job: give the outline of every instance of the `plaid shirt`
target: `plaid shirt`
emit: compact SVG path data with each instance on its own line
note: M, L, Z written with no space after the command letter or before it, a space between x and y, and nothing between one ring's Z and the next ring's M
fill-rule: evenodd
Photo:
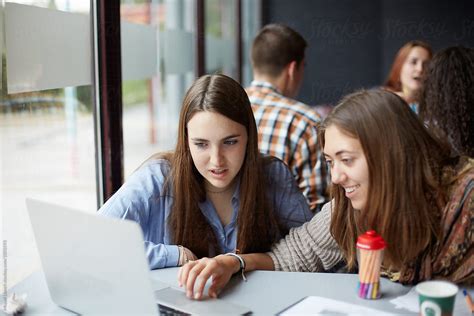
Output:
M259 150L263 153L278 157L288 165L300 189L308 201L310 208L313 212L320 210L323 204L329 200L326 192L327 184L327 174L324 159L317 143L317 124L322 119L315 110L302 103L284 96L268 82L253 81L246 91L249 97L257 124L259 137Z

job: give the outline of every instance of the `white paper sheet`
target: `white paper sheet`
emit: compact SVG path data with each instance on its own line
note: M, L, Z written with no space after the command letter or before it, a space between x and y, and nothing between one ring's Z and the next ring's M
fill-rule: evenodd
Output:
M309 296L278 315L378 315L382 316L387 315L396 315L393 314L370 308L332 299L315 296Z

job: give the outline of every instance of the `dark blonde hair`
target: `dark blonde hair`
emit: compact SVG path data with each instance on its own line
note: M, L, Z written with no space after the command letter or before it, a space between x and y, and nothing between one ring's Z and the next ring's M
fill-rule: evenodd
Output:
M424 42L416 40L408 42L401 47L397 53L388 76L385 82L384 87L389 90L393 92L397 92L402 91L401 81L400 80L401 70L409 54L413 48L417 47L421 47L427 50L430 60L432 57L433 53L432 49L430 45Z
M246 127L248 138L245 158L239 174L240 178L240 203L237 222L238 231L237 236L237 247L242 253L249 252L263 252L268 251L271 245L279 237L279 230L276 216L273 211L273 207L265 196L265 186L264 165L270 161L261 157L258 150L258 137L256 125L249 100L244 90L236 81L224 75L204 75L194 82L185 95L180 115L177 145L175 151L165 156L171 163L171 171L167 182L172 183L174 201L168 223L173 234L173 242L184 246L188 248L199 257L208 256L222 251L217 248L216 238L210 226L199 208L198 203L205 200L204 179L195 167L191 155L188 143L187 124L196 113L206 111L220 114Z
M442 167L449 151L428 132L416 115L410 109L404 100L395 94L384 90L358 91L345 97L323 122L319 130L321 144L324 151L325 131L330 126L335 126L346 134L359 140L367 162L369 173L369 184L367 202L363 210L354 210L342 187L333 183L331 193L334 200L334 208L331 224L331 233L342 249L347 261L349 268L354 268L356 260L356 239L358 235L370 229L374 229L383 236L387 243L386 258L389 264L398 268L414 259L423 251L432 244L439 234L441 203L444 198L444 190L442 186Z

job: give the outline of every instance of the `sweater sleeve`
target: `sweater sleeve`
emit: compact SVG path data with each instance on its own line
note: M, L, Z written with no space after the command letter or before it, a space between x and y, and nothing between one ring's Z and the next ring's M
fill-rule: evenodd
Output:
M325 204L322 210L314 216L312 220L296 228L292 228L287 236L272 246L271 251L267 253L272 259L276 270L306 272L318 272L327 271L343 260L343 255L334 239L330 233L331 209L331 202Z

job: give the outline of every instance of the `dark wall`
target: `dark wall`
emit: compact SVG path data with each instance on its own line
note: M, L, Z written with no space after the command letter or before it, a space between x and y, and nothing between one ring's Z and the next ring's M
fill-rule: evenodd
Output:
M359 88L368 88L381 85L385 79L398 49L407 41L415 39L423 40L432 45L435 51L453 45L474 46L474 1L470 0L451 1L447 0L336 0L262 0L263 23L285 23L302 34L308 42L305 78L298 99L311 105L322 104L334 104L343 95Z

